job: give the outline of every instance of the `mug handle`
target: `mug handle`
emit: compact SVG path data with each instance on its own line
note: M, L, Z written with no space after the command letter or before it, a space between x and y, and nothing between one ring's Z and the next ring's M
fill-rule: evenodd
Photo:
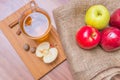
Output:
M31 1L30 2L30 7L33 13L34 11L35 13L37 6L37 5L34 0L33 0Z

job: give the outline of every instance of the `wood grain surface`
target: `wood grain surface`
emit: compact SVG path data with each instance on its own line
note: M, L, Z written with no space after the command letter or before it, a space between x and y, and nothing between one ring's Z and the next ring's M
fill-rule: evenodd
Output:
M46 74L56 67L58 65L64 61L65 61L66 57L63 49L61 43L59 36L57 32L54 28L53 26L49 26L51 27L51 32L50 30L49 37L44 41L50 42L51 45L55 46L58 50L59 55L58 56L54 63L48 64L43 63L43 61L39 58L34 55L36 54L34 54L29 51L25 51L23 48L23 47L25 44L29 44L31 48L32 47L36 47L42 42L40 42L30 39L27 37L22 33L18 35L20 26L18 25L20 24L16 24L20 17L21 17L21 13L22 15L24 11L25 10L29 9L31 4L29 3L27 4L9 16L0 22L0 28L8 39L12 46L13 46L17 53L23 61L32 74L35 79L36 80L40 79L41 78ZM11 25L15 26L12 28L9 26ZM17 25L14 25L15 24Z
M1 30L0 31L0 70L1 74L0 76L0 80L33 80L33 78L29 71L23 63L19 57L16 52L7 39Z
M13 80L33 80L33 77L32 76L26 67L20 59L14 50L13 50L14 52L8 50L13 48L11 46L10 44L5 37L3 39L3 35L1 31L0 35L1 33L0 37L2 37L2 39L0 41L1 44L4 44L0 46L1 47L0 49L0 53L2 54L0 54L2 61L1 59L0 65L1 63L0 68L0 70L2 74L0 77L0 80L8 80L6 79ZM3 19L11 14L24 5L29 1L27 0L0 0L0 11L1 9L0 16L0 20L4 20ZM63 63L48 74L41 79L42 80L59 80L57 79L62 80L72 80L72 78L69 68L67 61L66 61ZM38 5L44 8L48 8L46 10L50 15L52 19L53 25L55 25L52 17L52 10L57 7L68 1L66 0L54 0L50 1L52 0L48 0L46 1L50 3L43 2L45 1L43 0L36 0L36 2L40 4ZM11 54L11 55L9 54L10 52ZM45 6L46 5L48 6Z

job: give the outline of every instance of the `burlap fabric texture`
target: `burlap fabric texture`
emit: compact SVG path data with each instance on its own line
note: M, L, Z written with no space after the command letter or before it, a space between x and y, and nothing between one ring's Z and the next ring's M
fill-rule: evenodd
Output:
M54 10L53 12L57 28L58 32L60 36L60 38L66 54L67 55L67 59L71 67L72 73L75 80L111 80L112 77L116 75L120 74L120 50L113 52L106 52L103 50L102 50L100 46L97 47L91 50L85 50L80 48L76 42L75 37L75 35L77 31L80 27L85 25L84 18L86 10L91 6L97 4L101 4L105 6L109 10L110 14L115 10L118 8L120 8L120 0L71 0L69 3Z

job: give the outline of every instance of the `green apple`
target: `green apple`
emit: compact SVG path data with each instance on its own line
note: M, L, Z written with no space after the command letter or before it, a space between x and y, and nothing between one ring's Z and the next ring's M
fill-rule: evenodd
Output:
M91 6L87 11L85 17L85 22L86 24L91 26L99 30L101 30L105 28L108 24L110 19L110 14L106 7L105 7L102 5L93 5L95 6Z

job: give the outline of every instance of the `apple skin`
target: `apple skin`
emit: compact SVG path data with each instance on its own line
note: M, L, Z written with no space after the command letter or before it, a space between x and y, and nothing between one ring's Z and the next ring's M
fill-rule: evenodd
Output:
M106 7L105 7L102 5L93 5L95 6L91 6L87 11L85 17L85 22L86 24L91 26L99 30L101 30L105 28L105 26L106 28L108 24L110 19L110 14Z
M102 48L106 51L114 51L120 49L120 30L117 28L113 27L109 27L105 29L104 29L101 34L101 40L100 44Z
M110 18L110 25L116 27L120 29L120 8L118 9L112 13L111 17Z
M100 41L101 36L99 31L96 29L90 26L84 26L80 28L76 34L76 40L79 46L84 49L91 49L97 46Z

